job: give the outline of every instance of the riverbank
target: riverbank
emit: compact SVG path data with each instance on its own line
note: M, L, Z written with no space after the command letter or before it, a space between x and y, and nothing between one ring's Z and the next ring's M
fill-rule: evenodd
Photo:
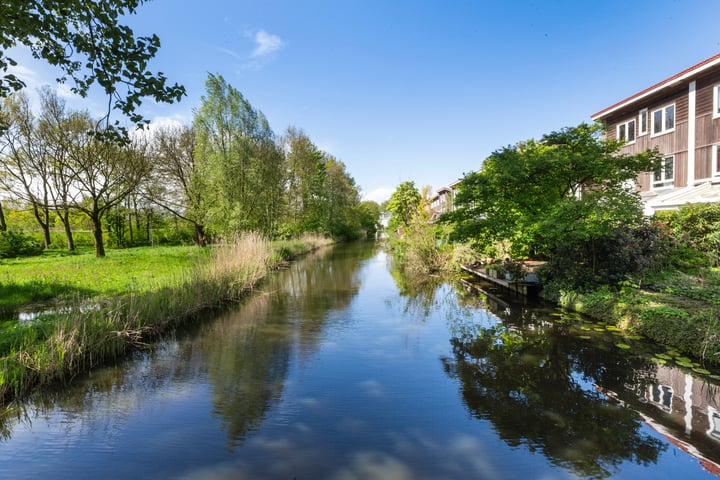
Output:
M664 272L655 276L651 284L639 285L627 284L615 290L605 286L587 294L571 291L553 292L543 291L540 295L562 306L616 326L626 333L632 335L641 335L663 346L711 365L720 365L720 270L706 268L693 274L683 273L679 271Z
M6 312L15 310L30 302L40 302L51 309L28 322L5 322L0 341L0 399L5 402L26 393L32 388L68 379L81 372L126 354L131 348L144 347L160 335L183 323L218 309L245 296L271 271L298 255L311 251L332 242L321 237L306 236L298 240L271 243L256 235L248 234L231 243L203 250L183 247L165 247L157 252L148 247L110 253L106 259L89 260L84 255L2 263L0 290L9 292L2 306Z

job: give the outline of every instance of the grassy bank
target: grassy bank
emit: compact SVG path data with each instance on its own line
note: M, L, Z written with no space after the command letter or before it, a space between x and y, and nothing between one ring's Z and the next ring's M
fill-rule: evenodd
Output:
M720 270L707 268L691 274L676 271L659 273L650 283L643 286L627 285L615 290L605 287L589 293L561 292L550 296L550 300L556 301L563 306L617 326L626 333L642 335L659 344L714 366L720 365Z
M161 334L204 313L213 311L246 295L272 270L292 257L331 242L319 237L307 237L294 241L270 243L256 235L248 234L231 243L204 250L179 247L145 248L111 252L106 259L85 258L81 255L2 263L1 289L16 293L14 302L6 302L5 308L16 308L26 301L53 301L58 313L44 314L31 322L7 324L0 334L0 398L5 401L24 394L32 387L61 381L102 363L125 354L129 349L144 346ZM43 291L40 296L34 291L41 286Z

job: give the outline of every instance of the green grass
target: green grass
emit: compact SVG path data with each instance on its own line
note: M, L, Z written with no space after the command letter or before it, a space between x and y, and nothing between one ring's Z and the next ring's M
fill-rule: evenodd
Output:
M327 244L327 240L317 237L308 237L289 243L271 244L257 235L248 234L231 243L200 250L195 247L146 247L124 250L110 250L107 257L98 259L89 251L70 255L48 253L42 257L1 262L0 267L0 295L8 295L5 308L16 308L25 303L41 300L56 301L63 306L63 312L44 314L29 322L0 321L0 401L7 401L27 393L32 387L58 382L124 354L133 348L143 347L163 333L202 315L222 308L246 295L272 270L291 257Z
M72 254L61 251L48 251L38 257L0 260L0 310L9 311L24 304L79 297L88 297L120 295L129 291L145 292L159 289L175 277L194 268L199 264L208 260L211 251L191 246L162 246L122 249L109 249L105 258L96 258L92 249L84 249Z

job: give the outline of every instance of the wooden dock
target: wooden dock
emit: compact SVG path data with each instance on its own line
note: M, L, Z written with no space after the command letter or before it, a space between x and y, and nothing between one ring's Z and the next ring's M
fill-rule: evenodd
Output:
M515 281L504 278L498 278L497 270L490 270L483 267L477 267L461 265L462 270L488 282L498 285L515 293L527 296L533 296L537 294L541 288L541 283L535 274L527 275L524 281Z

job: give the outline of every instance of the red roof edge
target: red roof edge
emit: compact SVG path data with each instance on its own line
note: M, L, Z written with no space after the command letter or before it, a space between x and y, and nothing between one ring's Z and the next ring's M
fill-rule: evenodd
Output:
M674 75L639 92L598 112L592 115L591 114L591 119L595 120L622 105L627 104L638 98L643 96L648 93L667 85L678 79L690 74L706 65L714 62L720 59L720 53L713 56Z

